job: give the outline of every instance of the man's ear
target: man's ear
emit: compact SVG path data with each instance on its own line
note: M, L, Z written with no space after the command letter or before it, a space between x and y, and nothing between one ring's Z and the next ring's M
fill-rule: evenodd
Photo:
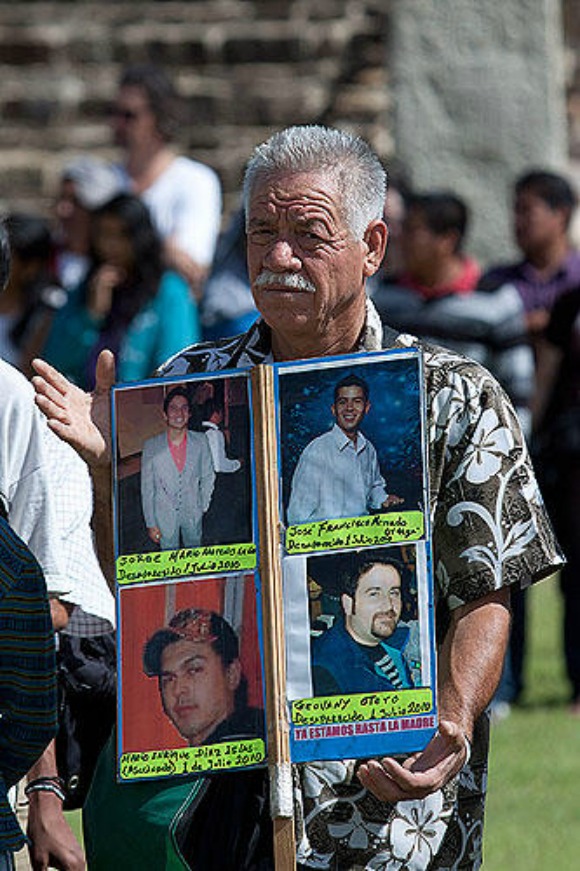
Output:
M242 674L241 664L239 659L235 659L227 666L226 675L228 687L233 691L237 689L240 683Z
M341 594L341 602L342 606L345 616L352 616L353 601L352 597L346 594Z
M440 250L442 250L445 256L452 257L457 254L460 241L460 233L456 230L452 229L440 235L439 238Z
M385 254L388 236L388 230L384 221L377 219L369 224L364 235L364 241L367 247L363 267L363 274L367 278L375 274L380 267Z

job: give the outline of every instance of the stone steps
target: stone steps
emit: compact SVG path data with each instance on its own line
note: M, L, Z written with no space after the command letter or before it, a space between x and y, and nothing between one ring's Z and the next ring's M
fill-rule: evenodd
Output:
M48 211L61 164L72 155L84 150L112 158L107 112L122 68L129 63L156 62L170 72L187 101L188 117L180 138L184 152L215 167L223 180L227 208L236 201L242 168L252 146L277 128L293 123L340 123L371 139L382 151L389 149L388 124L389 101L386 56L388 0L264 0L194 0L186 2L0 2L0 65L3 83L0 89L0 148L3 156L0 171L0 200L10 208L32 208Z

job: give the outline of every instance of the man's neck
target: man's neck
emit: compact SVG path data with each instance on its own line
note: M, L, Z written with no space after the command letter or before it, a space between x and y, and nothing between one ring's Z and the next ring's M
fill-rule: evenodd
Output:
M425 274L421 275L414 275L413 277L418 283L431 288L451 286L460 276L464 269L464 261L462 257L458 255L442 259L434 263L430 269L425 270Z
M125 166L127 172L132 181L135 192L140 193L148 189L169 166L175 158L175 154L171 147L162 141L154 140L128 154Z
M308 359L356 352L359 348L365 321L363 308L362 314L358 318L348 314L344 314L344 323L340 323L340 330L332 330L324 334L301 336L297 335L285 336L272 330L272 354L276 361Z
M179 445L182 443L186 436L186 429L179 429L168 427L168 437L172 444Z
M554 274L562 265L569 253L570 247L567 237L556 239L553 243L539 250L534 251L526 257L527 260L541 276L548 277Z
M9 315L16 314L20 314L24 307L24 294L21 288L16 286L10 280L0 297L0 313Z

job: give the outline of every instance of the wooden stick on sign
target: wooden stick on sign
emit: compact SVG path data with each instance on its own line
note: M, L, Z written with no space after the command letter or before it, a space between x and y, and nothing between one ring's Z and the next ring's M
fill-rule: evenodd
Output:
M258 508L259 562L262 590L262 601L268 742L271 812L274 828L274 851L276 871L295 871L296 863L288 717L286 701L286 677L282 598L282 576L280 552L280 531L277 449L273 370L271 366L257 365L252 372L257 496Z

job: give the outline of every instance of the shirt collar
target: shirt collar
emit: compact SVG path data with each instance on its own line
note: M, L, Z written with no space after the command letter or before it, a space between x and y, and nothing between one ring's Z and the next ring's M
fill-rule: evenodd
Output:
M365 448L367 441L362 432L358 430L356 444L341 430L339 426L335 423L332 428L331 432L338 450L342 451L349 448L349 447L355 450L357 454Z

